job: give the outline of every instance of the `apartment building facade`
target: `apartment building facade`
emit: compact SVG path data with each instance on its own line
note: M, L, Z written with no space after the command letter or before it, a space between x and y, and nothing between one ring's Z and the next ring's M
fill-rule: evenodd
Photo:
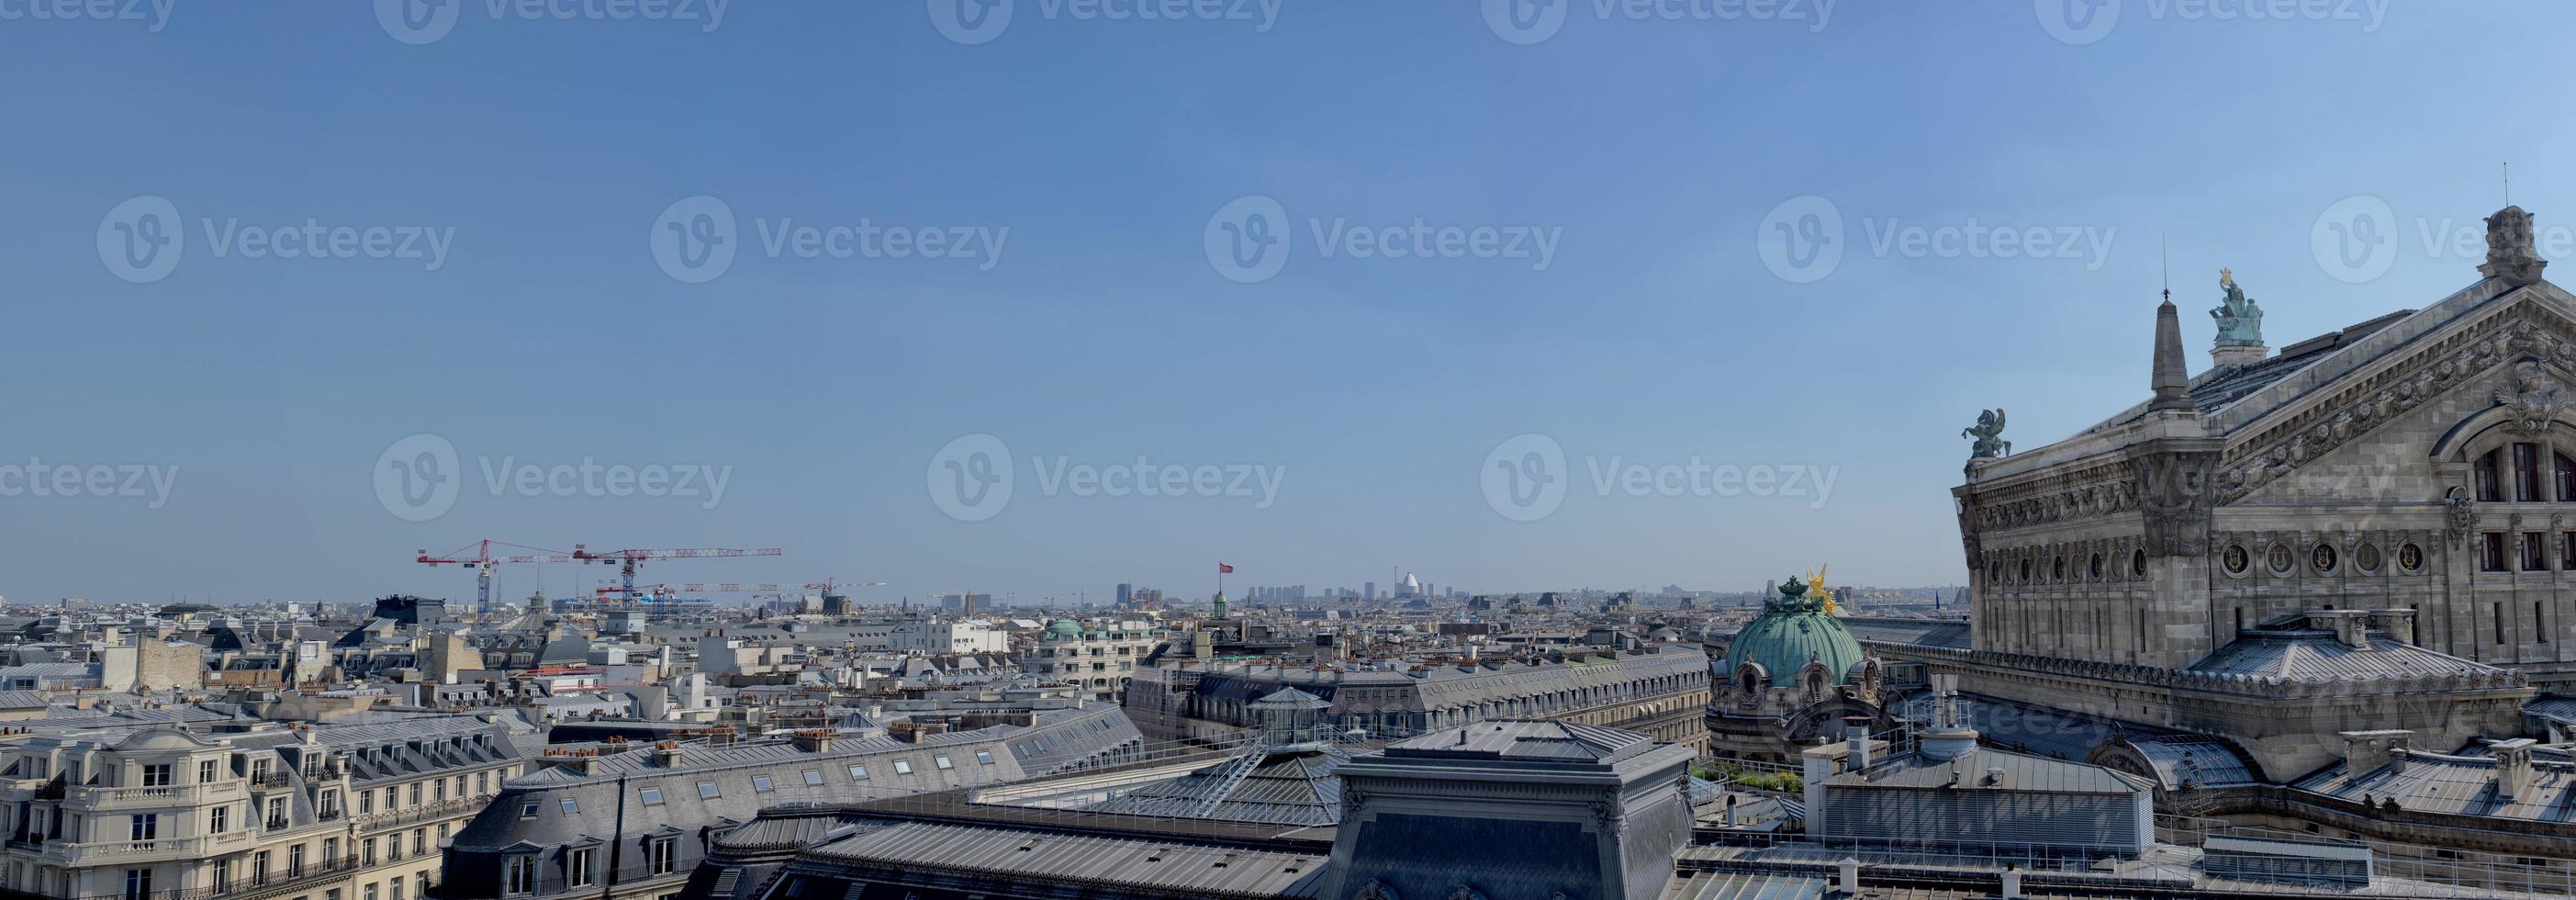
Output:
M305 724L232 732L156 726L119 734L34 734L0 752L0 812L5 818L6 844L0 844L0 900L44 898L186 898L190 900L418 900L440 876L441 844L522 768L518 752L499 729L473 716L422 716L343 726Z

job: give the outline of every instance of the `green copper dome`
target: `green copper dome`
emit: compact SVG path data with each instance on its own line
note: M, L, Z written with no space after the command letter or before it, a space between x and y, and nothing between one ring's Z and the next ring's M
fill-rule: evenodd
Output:
M1052 623L1046 631L1045 636L1047 640L1079 640L1082 636L1082 632L1079 624L1068 618L1061 618Z
M1810 661L1822 662L1831 684L1848 684L1850 669L1864 659L1862 648L1840 621L1823 610L1822 600L1806 595L1806 586L1794 577L1779 588L1781 596L1767 602L1764 613L1742 629L1731 642L1717 676L1730 679L1748 661L1762 666L1772 687L1795 687L1800 673Z

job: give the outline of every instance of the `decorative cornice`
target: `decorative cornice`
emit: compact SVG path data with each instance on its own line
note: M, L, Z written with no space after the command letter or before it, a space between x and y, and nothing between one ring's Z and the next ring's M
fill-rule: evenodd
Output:
M2293 470L2462 385L2478 381L2500 367L2519 361L2552 363L2565 368L2576 368L2576 343L2562 322L2543 322L2524 312L2503 313L2479 330L2453 338L2351 386L2334 399L2319 403L2285 422L2234 445L2223 455L2216 494L2221 504L2237 501Z

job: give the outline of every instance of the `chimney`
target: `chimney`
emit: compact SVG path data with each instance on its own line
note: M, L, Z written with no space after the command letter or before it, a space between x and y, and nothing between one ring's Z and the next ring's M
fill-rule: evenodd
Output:
M2537 741L2527 738L2516 738L2492 744L2491 752L2496 762L2496 796L2503 801L2520 798L2530 785L2533 768L2531 748Z
M2150 411L2196 412L2196 408L2188 395L2189 380L2183 350L2176 307L2167 299L2157 308L2151 384L2154 396L2149 406Z
M711 748L728 748L736 745L738 741L738 732L731 724L720 724L710 728L708 744Z
M2345 740L2346 772L2350 775L2367 774L2391 763L2402 766L2402 750L2413 732L2405 730L2375 730L2367 731L2338 732L2338 736Z
M791 743L800 751L812 753L824 753L829 751L837 733L829 729L811 729L794 732Z
M666 768L679 768L682 762L683 752L681 745L676 741L662 741L655 744L652 754L653 759Z
M1846 766L1848 771L1859 771L1868 768L1871 763L1871 752L1867 718L1858 716L1845 717L1847 736Z
M2375 612L2373 616L2376 626L2387 633L2392 640L2411 645L2416 643L2415 624L2416 611L2399 607Z

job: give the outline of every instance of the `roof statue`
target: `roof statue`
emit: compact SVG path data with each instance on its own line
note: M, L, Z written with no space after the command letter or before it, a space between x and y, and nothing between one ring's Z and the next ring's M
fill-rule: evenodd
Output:
M2245 296L2243 289L2233 281L2231 270L2222 267L2220 284L2225 295L2220 307L2210 310L2210 315L2216 320L2218 331L2215 344L2222 347L2264 347L2260 331L2263 312L2255 301Z
M2002 408L1982 411L1975 426L1963 429L1961 437L1974 439L1970 459L1994 458L2011 453L2011 443L1998 438L2005 426L2005 413Z
M1825 586L1825 577L1830 565L1821 565L1818 569L1808 573L1806 577L1806 589L1820 601L1822 611L1829 615L1839 615L1832 590Z

